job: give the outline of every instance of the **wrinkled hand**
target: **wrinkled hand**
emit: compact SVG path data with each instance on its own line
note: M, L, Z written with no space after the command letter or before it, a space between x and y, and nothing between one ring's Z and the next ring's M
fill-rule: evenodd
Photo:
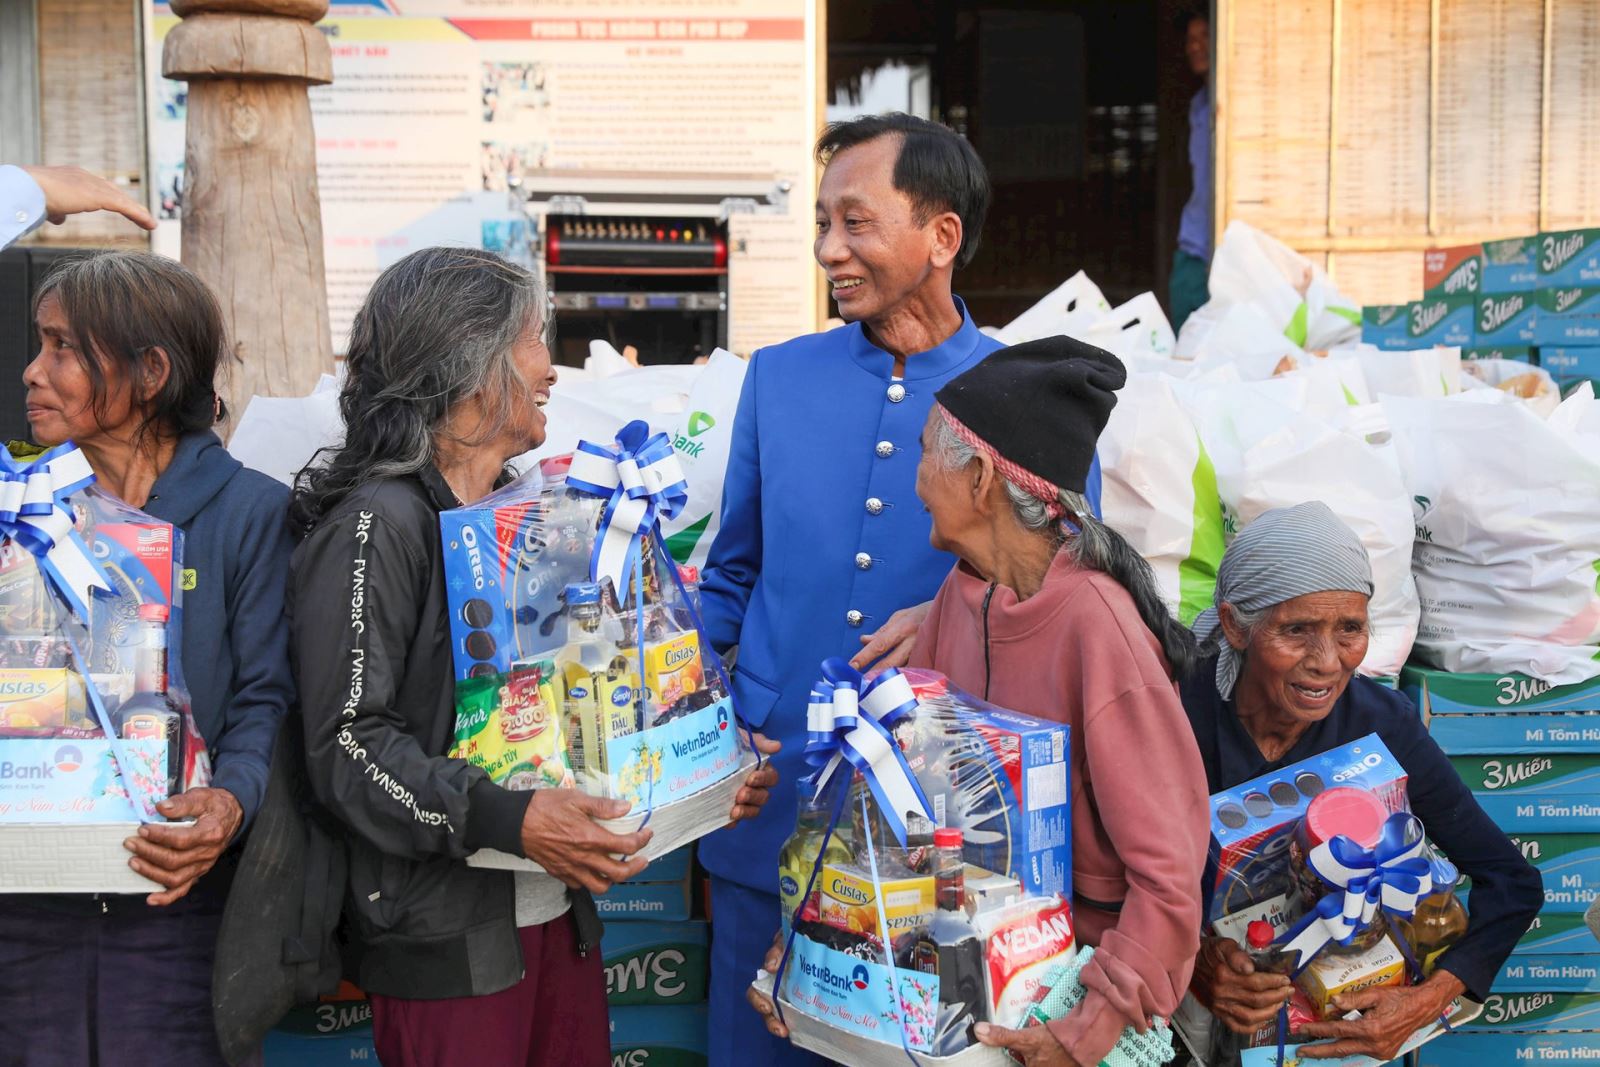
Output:
M159 803L156 809L165 817L176 822L193 820L192 825L152 824L141 825L136 836L124 840L124 847L134 854L128 863L134 871L166 887L166 891L147 896L147 905L167 906L185 896L199 878L209 871L238 831L243 819L242 807L230 791L207 786L186 791Z
M895 612L883 626L873 633L860 637L863 647L849 662L857 670L866 671L867 665L878 661L867 674L869 678L889 668L902 667L908 662L918 630L931 609L932 600Z
M777 783L780 776L769 760L763 760L762 764L750 772L736 795L730 814L730 825L740 821L755 818L767 801L770 788ZM767 738L759 733L754 733L753 738L756 750L766 758L782 749L781 743Z
M763 1017L767 1030L775 1037L786 1040L790 1034L787 1027L779 1020L773 998L762 995L753 985L747 988L747 1001L756 1012ZM783 945L781 932L774 936L774 940L762 964L762 968L766 973L775 975L782 961Z
M980 1043L987 1046L1004 1048L1010 1051L1028 1067L1080 1067L1077 1063L1048 1029L1042 1026L1013 1030L981 1022L974 1031Z
M1438 971L1420 986L1372 988L1337 997L1332 1002L1342 1012L1361 1011L1361 1018L1354 1020L1339 1019L1304 1024L1297 1037L1314 1039L1335 1039L1323 1044L1302 1045L1298 1054L1303 1059L1337 1058L1355 1055L1369 1056L1382 1062L1396 1059L1405 1041L1419 1028L1437 1019L1465 988L1455 976L1446 971Z
M568 887L600 893L639 874L647 865L647 860L637 855L651 839L653 831L648 828L619 836L600 827L595 820L618 818L627 814L631 807L625 800L594 797L574 789L550 788L535 791L526 811L521 830L523 853Z
M1203 938L1190 987L1196 998L1218 1019L1237 1033L1250 1034L1275 1020L1279 1008L1292 993L1292 983L1286 976L1274 973L1257 973L1249 955L1232 939L1224 937Z
M21 166L23 170L39 185L45 196L47 218L52 223L61 224L68 215L104 210L118 213L147 230L153 230L157 224L148 210L107 179L76 166Z

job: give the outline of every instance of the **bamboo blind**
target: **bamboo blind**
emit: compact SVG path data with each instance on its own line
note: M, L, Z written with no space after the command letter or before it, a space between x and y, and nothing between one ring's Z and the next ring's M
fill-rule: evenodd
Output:
M1219 230L1235 217L1261 227L1315 259L1325 255L1330 272L1347 295L1370 304L1419 298L1421 249L1600 222L1600 0L1218 0L1217 222Z
M138 50L142 41L137 0L45 0L37 5L40 123L40 158L54 163L72 163L128 185L130 194L137 198L144 165ZM140 232L120 218L102 212L70 218L65 225L42 227L38 238L54 243L94 245L139 238Z
M1600 0L1548 0L1550 24L1549 107L1549 143L1546 150L1545 229L1600 225Z

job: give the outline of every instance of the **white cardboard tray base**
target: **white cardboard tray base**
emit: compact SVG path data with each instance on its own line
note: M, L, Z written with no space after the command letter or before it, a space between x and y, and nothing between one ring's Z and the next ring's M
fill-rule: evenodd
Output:
M59 824L25 823L0 825L0 892L145 894L164 890L162 886L133 871L128 865L131 855L123 846L123 841L138 832L138 823Z
M734 799L756 761L753 753L749 753L737 769L718 782L694 794L656 808L649 813L648 829L654 834L646 847L638 854L651 861L726 825ZM523 871L544 871L536 861L485 848L470 855L467 860L470 866ZM617 834L630 834L646 821L643 812L598 822L602 828Z
M901 1047L880 1042L835 1028L784 1002L784 1019L793 1045L850 1067L905 1067L908 1053ZM1015 1067L1015 1062L1005 1050L974 1044L956 1055L940 1057L911 1052L912 1059L924 1067ZM762 995L772 997L773 975L764 973L751 985Z

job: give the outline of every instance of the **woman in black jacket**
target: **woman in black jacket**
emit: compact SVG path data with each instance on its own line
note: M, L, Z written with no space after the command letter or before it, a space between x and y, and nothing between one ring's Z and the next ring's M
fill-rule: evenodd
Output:
M347 440L325 461L302 472L290 514L306 533L291 566L292 652L301 695L309 773L319 801L346 825L350 851L347 975L372 998L376 1049L385 1065L580 1065L609 1063L605 993L592 894L639 874L646 862L637 858L651 831L615 836L593 821L625 814L630 805L566 789L509 791L463 760L447 758L454 731L454 681L438 512L484 497L501 478L506 461L543 443L552 370L540 289L531 274L486 252L433 247L403 258L380 275L353 322L341 405ZM548 874L469 868L463 858L481 847L535 859ZM732 817L754 815L775 775L762 769L742 789Z

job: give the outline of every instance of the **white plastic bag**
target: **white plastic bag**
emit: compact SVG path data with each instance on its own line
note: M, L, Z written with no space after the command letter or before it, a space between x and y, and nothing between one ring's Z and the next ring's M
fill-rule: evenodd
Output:
M1171 358L1174 354L1175 340L1169 321L1153 293L1146 291L1070 335L1125 359L1139 357Z
M1225 547L1221 508L1213 468L1194 425L1177 400L1170 379L1160 375L1133 374L1118 395L1118 402L1096 446L1102 474L1101 516L1150 563L1167 606L1187 625L1212 602L1217 567Z
M1461 364L1461 384L1464 390L1480 388L1495 388L1524 400L1534 412L1542 417L1547 417L1555 412L1561 401L1560 389L1548 371L1521 361L1500 359L1465 360Z
M1214 467L1225 521L1230 538L1264 512L1313 500L1323 501L1361 538L1372 563L1375 590L1369 608L1371 638L1362 673L1381 676L1396 674L1405 663L1418 630L1418 592L1411 573L1412 524L1409 501L1397 467L1364 440L1284 401L1290 383L1278 378L1270 382L1215 386L1190 386L1179 394L1193 417Z
M646 421L654 431L669 433L688 482L689 502L675 519L662 523L668 549L679 562L702 566L719 524L721 496L733 425L747 361L719 348L705 365L654 365L627 369L603 377L563 383L559 378L547 407L547 436L545 445L514 460L514 465L524 470L537 460L573 451L580 439L609 442L619 427L636 418Z
M1320 351L1360 337L1361 307L1340 294L1322 269L1269 235L1239 220L1230 222L1214 254L1209 275L1210 304L1252 304L1259 308L1273 326L1299 348Z
M1177 340L1176 353L1181 359L1192 359L1199 363L1233 362L1240 365L1241 375L1248 380L1262 379L1297 368L1305 356L1304 351L1286 337L1280 328L1275 327L1261 308L1251 303L1235 304L1208 304L1192 314L1184 324Z
M1445 346L1405 351L1381 351L1363 344L1353 351L1362 368L1372 393L1378 398L1385 395L1416 398L1439 398L1461 392L1461 361L1459 348Z
M1084 272L1079 271L1041 300L993 335L1009 346L1060 334L1074 336L1101 317L1110 313L1112 309L1100 290Z
M668 550L678 561L703 568L712 542L720 528L722 493L739 399L749 362L725 350L717 349L694 382L683 413L674 430L674 444L688 482L688 503L677 517L663 525Z
M1500 390L1477 390L1455 398L1430 400L1387 398L1384 403L1415 509L1416 545L1414 564L1423 613L1417 649L1424 660L1449 672L1526 673L1555 685L1579 682L1600 675L1600 421L1592 391L1573 395L1547 419Z
M247 405L228 443L229 453L244 464L291 486L298 472L308 464L320 448L337 446L343 438L343 423L338 407L339 379L325 373L309 396L294 398L253 396Z

